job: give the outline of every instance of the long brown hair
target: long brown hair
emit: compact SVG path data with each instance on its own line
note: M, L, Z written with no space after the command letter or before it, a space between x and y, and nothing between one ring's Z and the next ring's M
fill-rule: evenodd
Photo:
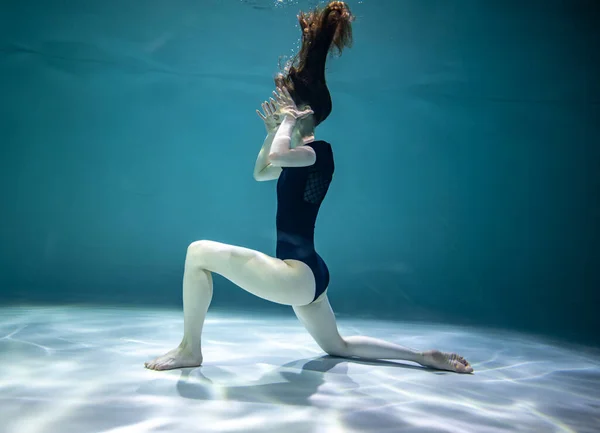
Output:
M331 1L325 6L316 8L308 13L300 12L298 19L302 33L302 44L300 50L290 62L284 71L275 77L275 86L287 88L295 102L298 106L308 104L314 112L315 126L319 124L329 116L332 108L331 98L327 86L325 76L325 67L327 58L330 53L340 55L344 48L352 46L352 28L351 24L354 18L347 4L342 1Z

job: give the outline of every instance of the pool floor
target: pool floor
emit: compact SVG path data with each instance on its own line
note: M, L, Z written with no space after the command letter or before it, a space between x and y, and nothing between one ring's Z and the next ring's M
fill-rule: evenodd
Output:
M68 307L0 308L0 433L183 432L279 432L283 433L394 432L600 432L600 351L591 348L567 346L526 335L484 329L414 323L357 320L340 320L341 335L370 335L412 347L455 351L466 357L476 369L471 376L429 370L407 362L370 362L326 357L291 313L289 318L247 313L209 312L203 339L204 366L198 368L158 372L145 369L142 364L179 344L183 324L181 311L139 309Z

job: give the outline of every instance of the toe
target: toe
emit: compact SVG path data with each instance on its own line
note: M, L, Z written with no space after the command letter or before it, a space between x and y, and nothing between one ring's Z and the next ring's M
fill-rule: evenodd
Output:
M457 371L461 373L470 373L473 371L472 367L468 365L468 362L466 365L462 363L457 363L456 368L457 366Z
M461 373L465 371L465 366L461 363L457 361L453 362L454 371L461 372Z

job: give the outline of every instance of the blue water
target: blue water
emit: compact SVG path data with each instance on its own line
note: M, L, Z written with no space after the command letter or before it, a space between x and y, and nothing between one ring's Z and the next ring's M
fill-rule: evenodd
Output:
M339 317L369 317L475 324L530 332L597 345L600 321L596 312L600 283L598 218L600 214L600 109L598 8L594 1L363 1L348 2L356 15L354 48L328 63L328 79L334 106L332 115L318 130L318 137L333 143L337 173L317 223L317 248L331 269L329 296ZM270 93L280 56L292 54L300 37L294 14L316 2L205 0L82 2L6 0L0 4L0 300L3 305L89 304L180 307L182 266L187 245L196 239L211 239L274 253L275 183L254 183L251 171L265 131L254 111ZM288 308L265 303L217 277L213 308L288 313Z

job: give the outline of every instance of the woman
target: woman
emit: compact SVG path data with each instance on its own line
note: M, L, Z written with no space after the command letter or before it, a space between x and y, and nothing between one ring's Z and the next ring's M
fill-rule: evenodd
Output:
M262 104L264 114L258 111L267 128L267 136L256 160L254 176L257 181L277 180L277 247L276 258L249 249L206 240L194 242L188 247L183 280L184 330L183 340L177 348L145 364L147 368L157 370L200 366L202 362L201 337L204 321L213 293L212 273L218 273L254 295L273 302L292 306L299 319L320 347L329 355L341 357L357 357L369 359L393 359L413 361L424 366L468 374L474 370L465 359L455 354L432 350L421 352L384 341L361 336L343 338L339 335L335 319L326 294L329 278L327 266L314 249L314 226L319 208L327 192L334 170L333 154L329 143L314 140L314 129L331 113L331 100L325 78L325 65L328 54L335 48L341 54L343 48L351 45L353 16L345 2L334 1L309 13L300 13L299 20L302 31L302 47L292 65L275 79L277 90L269 101Z

